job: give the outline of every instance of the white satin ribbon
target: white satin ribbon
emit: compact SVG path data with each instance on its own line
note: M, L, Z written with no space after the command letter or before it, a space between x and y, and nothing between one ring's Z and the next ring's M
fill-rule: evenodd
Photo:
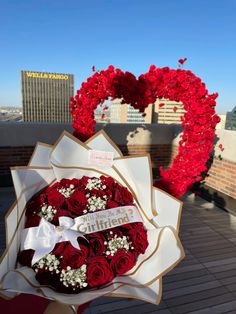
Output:
M55 226L43 218L41 220L39 226L23 229L21 235L21 250L33 249L35 252L32 261L32 265L39 261L43 257L47 254L51 252L57 243L65 241L70 241L71 245L73 245L76 249L80 249L77 239L79 237L85 238L81 232L77 231L71 229L74 224L74 219L68 217L62 216L64 217L59 217L59 226Z

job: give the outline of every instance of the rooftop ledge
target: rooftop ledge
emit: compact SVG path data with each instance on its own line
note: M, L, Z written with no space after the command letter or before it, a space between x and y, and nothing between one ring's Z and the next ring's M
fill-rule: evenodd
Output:
M154 175L158 175L158 170L160 166L169 167L178 150L178 144L182 129L180 125L174 124L118 124L96 124L96 131L103 129L120 148L125 155L129 155L149 153L151 156ZM60 123L34 123L0 122L0 186L5 186L13 184L11 183L9 167L14 166L28 165L27 164L35 146L38 141L50 144L54 144L60 135L65 130L73 134L73 130L70 124ZM215 147L211 158L208 163L209 168L208 175L201 186L201 192L211 201L215 201L217 205L227 209L235 214L236 202L236 131L226 130L216 130ZM225 149L222 153L218 144L222 144Z
M169 144L177 146L180 139L181 130L182 130L181 126L176 124L120 124L122 123L102 124L96 124L96 131L104 129L117 145L146 145ZM9 146L34 146L38 141L53 144L64 130L73 133L73 129L69 123L52 123L4 122L0 122L0 147ZM216 140L217 144L222 144L225 149L222 153L216 144L215 155L221 155L222 158L229 161L236 162L236 131L226 130L216 130Z

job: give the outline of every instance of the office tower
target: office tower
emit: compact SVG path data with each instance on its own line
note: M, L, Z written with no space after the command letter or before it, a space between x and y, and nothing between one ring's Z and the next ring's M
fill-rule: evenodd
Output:
M23 108L23 121L34 122L70 122L71 120L70 108L69 107L70 99L74 94L74 76L70 74L41 72L29 71L21 71L22 104Z

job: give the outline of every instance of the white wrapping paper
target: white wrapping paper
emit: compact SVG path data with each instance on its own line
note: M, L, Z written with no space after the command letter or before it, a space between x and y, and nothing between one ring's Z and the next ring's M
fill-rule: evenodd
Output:
M54 146L38 143L28 166L12 168L12 174L17 200L7 214L6 219L6 249L0 260L0 266L1 294L10 297L17 293L28 293L69 304L81 304L101 296L112 296L136 298L156 304L160 302L162 291L162 276L184 258L184 251L180 242L178 235L182 203L165 192L153 187L150 157L147 155L131 157L124 157L116 146L109 138L104 131L100 131L84 144L65 131ZM80 178L84 175L98 177L102 175L111 176L121 184L127 187L133 195L140 215L148 232L149 245L144 255L139 255L136 265L127 273L114 279L113 282L100 289L90 290L73 295L59 293L48 287L42 286L36 281L34 272L31 268L21 267L16 263L17 255L20 247L21 231L24 226L24 209L27 202L35 193L56 180L76 178ZM91 149L101 151L112 152L114 156L113 164L89 164L89 153Z

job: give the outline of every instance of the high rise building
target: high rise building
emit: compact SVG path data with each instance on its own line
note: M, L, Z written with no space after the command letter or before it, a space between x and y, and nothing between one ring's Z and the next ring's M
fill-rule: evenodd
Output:
M159 99L154 103L153 120L152 118L153 123L168 124L181 124L182 122L179 118L186 112L181 102L179 102L163 99Z
M232 130L236 130L236 105L231 112L227 112L226 116L225 129Z
M27 71L21 71L22 104L23 108L23 120L31 122L71 122L71 116L69 107L70 99L74 94L74 76L70 74L41 72Z
M110 122L113 123L152 123L152 104L149 105L145 110L145 115L142 114L144 113L140 113L138 109L133 108L131 105L125 104L121 104L121 101L118 99L116 99L110 103Z
M216 126L216 129L225 129L226 119L226 114L218 114L221 120Z

